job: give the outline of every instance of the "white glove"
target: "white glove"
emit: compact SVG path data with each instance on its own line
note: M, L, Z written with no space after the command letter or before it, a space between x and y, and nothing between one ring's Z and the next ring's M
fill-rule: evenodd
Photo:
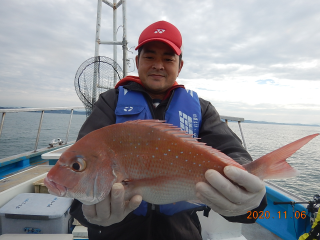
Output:
M196 193L199 200L208 206L214 211L224 216L237 216L245 214L249 211L259 206L266 192L265 186L264 182L254 175L253 175L246 171L233 166L228 166L224 168L224 173L229 179L226 178L216 171L211 169L206 171L205 176L209 184L204 182L200 182L196 184ZM242 189L238 186L244 187Z
M98 225L103 226L109 226L115 223L122 221L127 215L138 207L143 199L139 194L131 198L130 201L124 201L124 186L120 183L115 183L112 188L110 194L102 201L94 205L82 205L82 210L84 215L88 222Z

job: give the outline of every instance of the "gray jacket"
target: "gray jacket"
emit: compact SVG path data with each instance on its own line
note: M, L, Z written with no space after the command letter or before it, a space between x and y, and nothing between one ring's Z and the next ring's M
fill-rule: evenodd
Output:
M157 211L149 210L147 216L137 216L131 213L121 222L108 227L103 227L94 225L87 222L83 216L81 207L81 203L75 200L72 205L70 212L76 218L84 225L88 227L88 230L90 239L185 239L201 239L201 227L195 210L178 213L171 216L165 216ZM202 116L202 124L199 133L200 140L210 146L221 151L239 163L244 164L253 160L248 152L243 148L241 141L233 131L228 127L226 123L222 122L218 113L211 103L203 99L199 98ZM83 125L78 135L78 139L95 130L116 123L115 109L117 105L118 93L118 89L111 89L101 94L98 101L95 104L92 112ZM135 82L131 82L123 86L129 90L142 92L144 95L154 119L164 120L165 112L171 100L172 96L164 100L154 109L151 98L141 85ZM247 214L234 217L224 217L232 222L253 223L256 219L247 219ZM267 205L265 197L256 211L262 211Z

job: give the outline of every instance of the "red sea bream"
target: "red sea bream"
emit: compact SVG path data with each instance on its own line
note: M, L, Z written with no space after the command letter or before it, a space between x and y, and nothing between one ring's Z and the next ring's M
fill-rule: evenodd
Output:
M155 204L166 204L181 201L191 201L196 200L195 191L195 183L202 181L206 182L204 175L207 169L214 169L223 174L224 167L230 165L246 170L262 179L286 178L296 176L298 172L287 163L286 159L308 142L319 134L315 134L308 136L289 144L250 163L242 166L223 153L198 141L190 135L186 134L176 127L157 120L137 120L108 126L92 132L83 137L62 154L55 166L50 170L45 181L50 193L60 196L75 198L85 204L90 205L97 203L104 199L109 193L113 184L117 182L124 184L127 199L139 193L145 201Z

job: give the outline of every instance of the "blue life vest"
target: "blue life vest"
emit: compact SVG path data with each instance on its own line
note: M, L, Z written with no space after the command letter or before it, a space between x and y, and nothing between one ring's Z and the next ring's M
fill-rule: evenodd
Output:
M198 137L201 124L201 108L197 93L193 91L182 88L176 88L173 93L173 97L165 114L165 119L167 123L170 123L181 128L181 130L188 132L189 134L193 134L194 137ZM151 119L153 118L146 100L141 92L134 91L130 91L120 86L117 105L115 112L116 116L116 123L121 123L132 120L147 119ZM196 208L196 205L185 201L181 201L173 204L169 204L159 205L159 211L164 214L171 215L186 210ZM134 212L133 214L146 216L148 208L148 203L143 200L139 207Z

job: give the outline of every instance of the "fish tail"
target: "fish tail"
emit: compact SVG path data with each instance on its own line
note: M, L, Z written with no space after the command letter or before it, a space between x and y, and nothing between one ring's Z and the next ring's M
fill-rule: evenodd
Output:
M289 165L286 161L286 159L314 138L320 134L313 134L300 139L284 146L272 152L267 154L252 162L243 166L247 171L257 176L261 179L272 179L289 178L298 175L298 171Z

